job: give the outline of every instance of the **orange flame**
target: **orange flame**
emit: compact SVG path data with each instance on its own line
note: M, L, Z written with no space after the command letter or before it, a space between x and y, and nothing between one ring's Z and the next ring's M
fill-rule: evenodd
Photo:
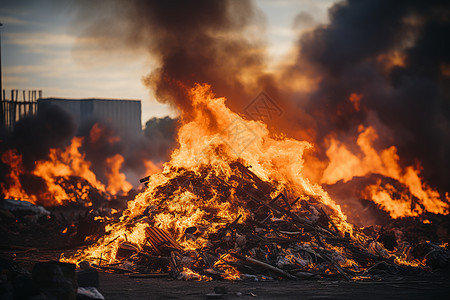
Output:
M360 109L360 100L362 99L363 95L361 94L352 93L349 98L349 100L353 105L356 111L359 111Z
M74 199L70 199L63 188L56 182L58 177L62 177L67 179L71 176L77 176L83 178L89 182L92 186L101 191L105 192L105 187L101 182L97 180L96 176L90 169L91 164L85 160L85 155L80 153L79 148L82 146L83 138L78 137L74 137L71 144L63 150L57 149L50 149L49 160L37 162L33 174L43 178L47 184L48 190L51 196L47 198L45 204L51 206L64 204L66 202L74 201ZM87 200L87 194L82 192L80 195L83 200Z
M120 138L117 136L109 136L105 134L105 129L101 127L100 126L98 123L95 123L93 127L91 129L89 133L89 138L92 143L94 143L100 140L102 137L106 136L109 138L107 139L110 144L116 143L116 142L120 141Z
M328 184L333 184L341 180L346 182L357 176L365 176L369 174L378 174L395 179L409 188L410 195L402 195L394 197L399 192L391 185L386 185L384 188L380 186L380 181L376 184L367 187L365 194L382 208L390 213L393 218L408 216L417 216L425 211L444 214L448 213L449 205L447 200L441 199L439 193L424 183L420 177L420 168L416 168L409 166L403 170L399 163L399 157L397 153L397 149L393 146L383 150L379 154L373 146L374 141L378 138L376 130L372 127L365 128L360 126L360 134L356 143L361 152L359 155L351 152L345 145L334 139L330 139L330 145L326 153L330 161L323 174L321 182ZM417 205L411 204L417 198Z
M198 85L190 91L194 109L179 129L178 138L179 147L172 152L170 161L164 164L162 172L151 175L146 190L130 201L119 222L106 227L107 234L94 245L79 252L71 258L61 258L66 261L96 260L100 257L108 263L115 262L117 250L122 242L126 241L143 248L148 239L146 233L151 226L158 227L171 235L184 250L202 249L208 245L207 237L235 220L245 221L253 213L241 205L236 194L227 195L226 201L221 200L219 188L210 190L207 196L194 192L192 183L176 181L190 174L197 179L217 176L226 183L235 175L231 163L237 161L250 168L253 173L263 180L271 183L275 189L270 196L274 196L282 191L287 191L307 201L313 198L329 209L331 219L341 233L345 232L360 240L365 240L346 220L340 206L333 201L320 185L311 183L303 171L303 152L312 147L308 142L271 136L266 126L262 122L246 120L226 107L224 98L215 98L208 85ZM331 184L374 173L392 178L407 187L409 194L394 198L395 187L389 184L369 186L365 192L393 217L412 216L427 211L441 213L448 213L448 204L440 198L438 193L421 181L419 168L409 167L401 168L396 148L392 146L379 152L372 146L378 137L374 127L361 128L356 144L361 152L354 153L336 139L330 139L330 146L327 153L330 162L323 173L321 182ZM181 279L208 280L184 265L179 274ZM223 278L237 279L240 275L237 269L216 264L224 273ZM341 266L354 265L354 261L345 259L343 250L335 246L335 256ZM189 239L185 234L186 228L203 228L201 235ZM302 209L298 201L292 212ZM412 206L412 196L418 204ZM154 164L149 164L153 171Z
M149 160L145 160L144 163L145 168L146 172L145 173L147 176L162 172L162 164L156 165L153 161Z
M8 164L11 170L6 177L9 182L8 188L5 182L1 182L0 185L5 198L10 199L27 199L34 203L36 202L36 196L29 196L23 189L20 183L19 175L23 172L22 159L21 155L17 154L15 150L7 150L1 157L3 163Z
M78 176L83 178L94 187L101 191L105 191L104 185L96 179L95 175L90 169L90 163L85 160L83 155L79 152L83 139L78 137L74 137L70 145L63 150L57 149L50 149L49 159L44 161L37 161L34 170L30 173L44 179L47 189L44 194L39 195L40 200L36 195L30 195L24 191L19 178L21 174L25 174L22 164L22 159L20 155L15 154L14 150L8 150L2 156L2 161L11 167L11 171L8 178L11 183L8 188L2 183L2 189L5 197L15 199L26 199L35 204L40 201L45 202L44 204L50 206L66 204L66 202L75 201L75 199L71 199L61 185L57 183L59 178L67 179L71 176ZM83 200L88 200L86 191L81 188L78 195Z
M125 174L119 172L124 161L124 157L119 154L113 156L106 159L106 162L110 170L110 172L106 174L108 179L108 183L107 190L110 194L115 195L120 192L123 193L127 193L134 187L126 179Z
M13 150L9 150L3 153L1 157L3 163L8 164L11 170L7 176L7 183L1 183L0 186L6 198L28 200L36 205L38 203L47 206L63 205L69 202L74 202L81 199L85 205L91 206L89 195L90 186L103 193L108 192L110 196L119 193L127 193L132 189L132 185L126 180L126 176L120 170L125 158L118 154L108 158L106 161L109 170L106 175L108 179L108 185L106 186L101 182L97 178L91 169L91 163L85 159L85 154L79 152L84 140L80 137L74 137L70 145L63 149L50 149L47 160L36 161L34 169L28 173L34 175L42 179L45 185L45 189L39 190L39 192L27 192L22 185L21 180L21 176L26 173L22 164L22 157ZM79 177L86 181L89 185L78 182L74 185L69 194L67 192L61 181L70 181L70 177ZM89 137L93 141L100 138L103 133L102 129L94 124ZM118 138L111 138L109 142L116 142Z

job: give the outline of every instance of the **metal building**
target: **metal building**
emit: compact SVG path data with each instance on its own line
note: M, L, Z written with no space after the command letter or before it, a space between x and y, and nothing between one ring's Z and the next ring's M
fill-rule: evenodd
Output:
M44 103L57 105L71 114L78 125L82 124L87 121L95 121L97 120L107 122L117 129L121 134L139 134L142 132L141 117L141 100L135 100L101 99L73 99L51 98L38 99L38 107Z

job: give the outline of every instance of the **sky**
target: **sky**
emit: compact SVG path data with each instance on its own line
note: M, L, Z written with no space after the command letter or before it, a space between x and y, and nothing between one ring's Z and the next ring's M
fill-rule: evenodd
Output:
M89 38L83 37L80 23L75 21L77 17L77 6L75 0L1 0L0 5L0 16L2 44L3 89L7 90L7 99L11 89L28 90L43 90L43 97L70 98L92 98L137 99L142 100L142 120L143 124L152 117L176 116L177 112L166 105L158 102L152 93L142 82L142 77L150 73L157 65L145 49L129 49L129 47L111 47L111 49L98 49ZM264 20L269 64L269 68L274 68L289 55L292 46L300 31L328 21L328 8L336 1L332 0L306 0L302 1L282 0L256 0L255 4L261 12ZM303 14L302 23L294 22L298 14Z

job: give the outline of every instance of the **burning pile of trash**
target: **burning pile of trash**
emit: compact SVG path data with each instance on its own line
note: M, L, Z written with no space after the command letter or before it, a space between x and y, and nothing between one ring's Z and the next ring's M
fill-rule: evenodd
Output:
M306 142L271 136L263 123L244 119L227 108L224 98L215 98L207 85L198 85L190 91L194 109L189 118L185 117L178 136L179 147L172 154L170 162L166 163L163 172L144 179L147 189L130 202L119 221L106 226L106 233L97 243L69 257L62 257L63 261L79 263L85 261L96 267L130 273L135 276L170 276L184 280L239 279L261 280L282 278L291 279L338 276L347 280L372 278L375 274L386 273L395 274L403 271L424 270L429 266L448 267L450 259L449 251L445 247L430 243L415 245L399 242L389 250L377 239L380 232L373 228L363 231L348 223L341 209L318 184L312 184L302 173L303 164L302 153L312 145Z

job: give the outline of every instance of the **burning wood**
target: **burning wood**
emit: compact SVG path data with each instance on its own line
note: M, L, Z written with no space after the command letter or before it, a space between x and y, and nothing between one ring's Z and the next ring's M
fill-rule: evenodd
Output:
M147 242L150 246L154 252L159 253L164 251L165 250L181 250L180 246L176 243L170 235L163 230L157 227L149 226L151 227L146 228L146 232L148 236L148 238Z

